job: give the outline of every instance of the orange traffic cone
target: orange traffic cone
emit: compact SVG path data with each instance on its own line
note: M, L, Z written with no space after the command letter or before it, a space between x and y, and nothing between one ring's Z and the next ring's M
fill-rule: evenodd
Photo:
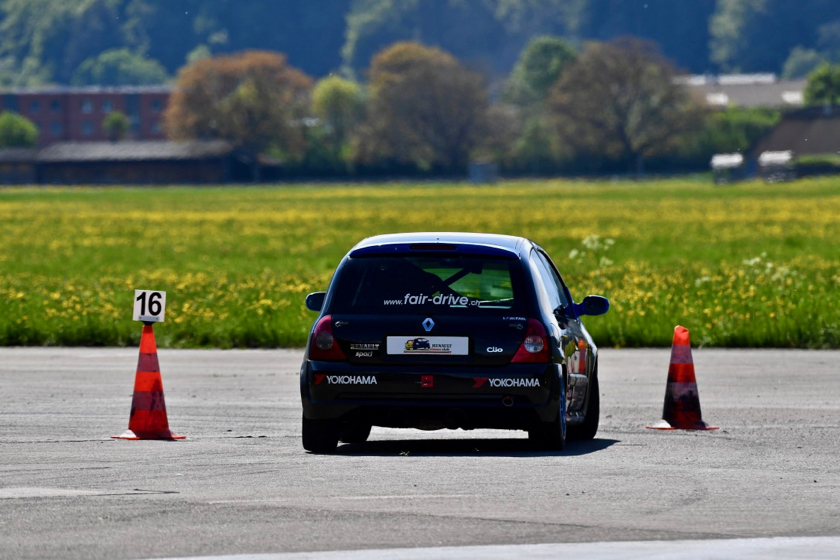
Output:
M110 436L115 439L137 440L144 439L185 439L185 436L176 435L169 428L153 329L152 324L146 324L143 328L141 342L128 430L120 436Z
M663 419L651 426L645 426L649 429L668 430L680 429L687 430L714 430L720 428L711 426L702 421L699 397L695 376L688 329L677 325L674 336L664 404Z

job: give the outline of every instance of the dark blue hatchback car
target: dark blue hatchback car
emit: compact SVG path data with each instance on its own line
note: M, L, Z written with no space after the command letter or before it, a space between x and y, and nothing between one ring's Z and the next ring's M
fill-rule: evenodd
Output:
M310 294L305 301L308 309L321 313L313 324L299 378L303 408L302 447L313 452L332 452L339 442L358 443L367 440L372 426L427 429L490 428L526 430L536 446L545 449L562 450L567 437L589 439L596 435L599 419L597 349L579 317L606 313L610 305L605 297L588 296L576 304L549 256L536 243L523 238L500 235L460 233L410 233L371 237L357 244L340 263L327 291Z

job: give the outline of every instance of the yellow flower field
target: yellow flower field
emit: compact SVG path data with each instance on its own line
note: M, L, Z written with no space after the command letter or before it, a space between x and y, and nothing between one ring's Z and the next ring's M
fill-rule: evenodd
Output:
M546 247L578 300L591 292L608 296L614 304L609 315L587 319L587 327L602 346L669 345L675 324L689 327L695 344L725 346L840 347L840 180L828 178L773 185L756 183L717 188L704 180L615 182L529 181L482 187L452 184L418 184L188 188L124 188L0 189L0 345L134 345L139 339L139 326L131 321L134 288L167 291L166 322L155 329L159 345L185 347L270 347L303 345L314 315L302 306L306 293L325 289L340 258L361 238L384 232L443 230L493 232L527 236Z

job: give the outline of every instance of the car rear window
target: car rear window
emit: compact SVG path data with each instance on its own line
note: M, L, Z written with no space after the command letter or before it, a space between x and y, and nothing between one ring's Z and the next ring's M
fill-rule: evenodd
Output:
M518 260L480 256L466 256L420 255L400 256L350 258L342 271L334 301L334 311L338 313L413 314L495 314L508 315L518 311L523 306L522 297L520 264Z

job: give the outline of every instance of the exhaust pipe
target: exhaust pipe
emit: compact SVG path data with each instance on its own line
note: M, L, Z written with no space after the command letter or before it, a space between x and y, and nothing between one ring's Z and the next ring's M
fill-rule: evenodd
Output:
M508 395L504 396L502 400L502 404L506 407L510 407L514 404L514 400L512 396Z

